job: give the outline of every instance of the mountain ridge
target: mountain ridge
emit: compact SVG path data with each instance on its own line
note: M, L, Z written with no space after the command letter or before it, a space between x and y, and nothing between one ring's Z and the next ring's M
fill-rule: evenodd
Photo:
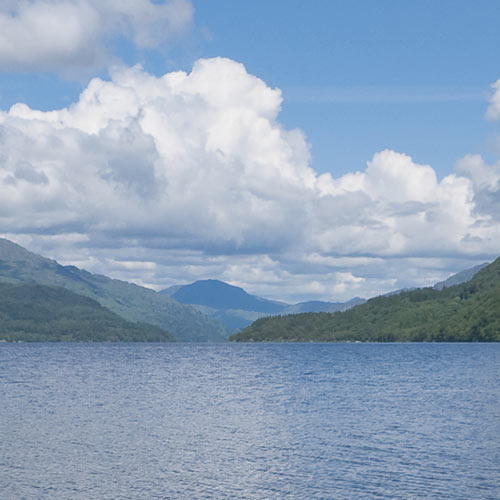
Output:
M108 309L129 321L146 323L157 326L171 333L178 341L225 341L229 333L216 319L208 317L192 307L179 303L167 296L163 296L153 290L134 284L91 273L73 266L62 266L55 261L33 253L19 245L0 237L0 282L22 283L60 286L78 294L92 298Z
M188 285L176 285L160 292L98 274L94 274L74 266L63 266L55 261L33 253L19 245L0 237L0 282L13 283L26 283L61 286L76 293L95 299L102 305L129 321L148 323L172 332L180 341L225 341L230 331L234 332L248 326L261 317L316 312L334 312L346 310L367 301L357 297L345 302L309 301L293 304L269 300L248 293L243 289L215 279L197 281ZM487 264L482 264L473 268L457 273L433 286L440 289L471 278ZM387 297L407 292L410 290L397 290L386 295Z
M486 262L473 267L459 272L452 275L445 280L442 281L435 284L433 288L437 290L441 290L444 288L452 286L463 283L469 281L480 271L490 263Z

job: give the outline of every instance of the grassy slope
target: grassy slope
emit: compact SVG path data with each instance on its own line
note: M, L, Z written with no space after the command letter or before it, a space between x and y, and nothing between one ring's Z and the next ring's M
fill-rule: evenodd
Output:
M129 322L100 305L97 301L74 293L63 288L50 286L0 283L0 339L12 341L123 341L174 341L173 337L159 328L151 325Z
M425 288L392 296L378 297L347 311L333 314L323 313L313 313L260 319L237 335L232 336L230 340L243 341L406 341L500 341L500 258L483 269L469 282L439 291L431 288Z

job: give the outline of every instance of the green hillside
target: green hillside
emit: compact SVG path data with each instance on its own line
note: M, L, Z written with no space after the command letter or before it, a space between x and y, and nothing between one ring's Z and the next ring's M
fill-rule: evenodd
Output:
M36 284L60 286L79 294L92 298L115 313L130 321L148 323L170 332L178 341L223 341L227 339L227 331L218 321L203 314L191 306L181 304L169 297L158 293L153 290L130 283L90 273L72 266L63 266L54 261L35 254L8 240L0 238L0 282Z
M233 336L229 340L240 341L500 341L500 258L476 274L469 282L439 290L427 288L401 293L397 295L376 297L347 311L332 314L324 313L312 313L259 319L240 333Z
M15 341L152 341L162 342L175 340L171 335L157 327L148 324L132 323L103 307L95 300L71 292L63 288L51 286L0 283L0 340Z

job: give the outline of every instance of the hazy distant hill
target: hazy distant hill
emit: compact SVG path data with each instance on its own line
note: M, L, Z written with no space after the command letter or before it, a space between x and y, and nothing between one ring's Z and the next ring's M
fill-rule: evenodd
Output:
M191 305L220 322L231 332L237 331L247 326L260 317L280 313L286 308L287 304L270 301L248 293L243 289L215 279L197 281L191 284L171 287L160 292L169 296L182 303Z
M130 322L100 305L97 301L60 287L37 285L0 283L0 340L17 341L152 341L160 342L174 340L172 336L158 327L151 325Z
M452 275L445 280L437 283L432 287L437 290L441 290L444 288L468 282L471 279L483 268L489 264L487 262L474 267L457 273ZM383 296L390 296L399 294L404 292L408 292L419 289L416 287L408 287L406 288L399 289L383 294Z
M437 290L441 290L444 288L460 284L467 282L473 278L477 273L490 263L487 262L463 271L462 271L451 276L444 281L436 283L433 287Z
M268 300L248 293L243 289L218 280L211 279L198 281L187 285L177 285L161 291L160 293L168 295L181 303L193 305L204 313L213 317L222 323L232 332L236 331L249 325L259 318L267 316L292 314L302 312L333 311L345 310L365 301L364 299L356 298L344 303L338 302L310 301L291 305L286 303Z
M223 325L192 307L181 304L166 295L162 295L152 290L129 283L90 273L73 266L62 266L55 261L37 255L8 240L0 238L0 282L40 284L60 286L76 293L90 297L117 314L130 321L147 323L158 326L173 334L178 341L222 341L227 339L227 332Z
M282 314L294 314L310 312L331 312L344 311L362 303L366 302L366 299L356 297L345 302L335 302L313 301L303 302L288 306L283 310Z
M346 311L332 314L324 313L312 313L260 319L238 334L232 336L230 340L243 341L438 341L500 341L500 258L481 270L468 282L438 290L434 288L419 289L390 296L377 297Z
M176 286L159 292L165 294L184 304L194 304L206 306L215 309L223 309L251 311L267 313L276 313L282 311L287 305L268 300L249 294L243 289L215 279L202 280L183 286Z

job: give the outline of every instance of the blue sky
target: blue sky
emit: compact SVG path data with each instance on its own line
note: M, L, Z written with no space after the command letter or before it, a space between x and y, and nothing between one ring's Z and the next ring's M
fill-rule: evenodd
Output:
M0 213L0 233L52 257L158 288L205 277L221 278L272 298L290 300L312 298L335 300L387 291L395 287L428 283L500 253L497 217L500 133L494 84L500 77L495 54L500 43L500 7L493 1L313 1L139 1L126 9L116 0L37 0L22 2L7 0L0 10L0 97L3 137L4 200L10 200L26 218ZM164 94L162 122L177 138L163 144L160 120L146 126L139 116L155 112L155 103L140 98L138 115L131 116L116 107L131 105L130 100L92 109L103 125L90 124L84 104L76 112L50 119L50 112L73 105L94 77L113 82L114 90L132 87L139 96L146 73L157 83L162 75L182 70L189 75L196 61L224 58L220 64L201 69L182 92L203 96L205 108L186 103L185 116L228 115L228 103L205 93L204 79L217 79L242 113L234 122L242 130L221 131L218 118L204 132L168 118L181 107ZM143 199L128 197L130 206L158 222L147 229L129 219L93 213L98 204L92 197L98 179L112 184L100 187L118 196L113 206L103 207L103 212L124 214L118 194L133 185L134 194L150 192L146 211ZM61 139L61 158L56 159L38 144L33 159L24 159L20 148L33 143L35 122L51 138L57 121L57 130L78 135L77 144L89 143L104 156L91 160L86 149L75 151L70 139ZM271 133L283 132L278 142L264 146L256 141L264 119ZM87 192L91 193L74 205L56 203L57 195ZM123 144L115 141L126 133L133 137L127 159L114 159ZM230 218L247 204L256 203L251 217ZM171 205L173 186L183 186L184 198ZM141 63L143 70L123 83L127 69ZM253 187L260 182L276 182L276 193ZM186 138L181 159L172 154L180 137ZM205 178L206 200L192 179ZM246 94L253 85L262 96L249 101ZM184 218L178 229L168 229L170 218ZM224 160L201 155L214 147ZM242 141L249 130L257 134L254 142ZM180 171L190 175L192 183L181 182ZM151 169L145 174L143 158L150 157ZM245 76L240 79L237 63L244 64ZM215 225L205 236L199 226ZM276 88L282 91L282 102L271 92ZM148 181L162 192L153 196ZM26 103L30 111L15 107L16 103ZM67 180L79 178L81 189ZM114 131L117 121L122 121L120 133ZM91 161L104 166L90 170ZM213 146L215 129L221 134ZM231 141L222 135L236 132ZM31 110L49 112L42 117ZM299 138L289 131L299 129ZM207 224L205 214L214 214Z

